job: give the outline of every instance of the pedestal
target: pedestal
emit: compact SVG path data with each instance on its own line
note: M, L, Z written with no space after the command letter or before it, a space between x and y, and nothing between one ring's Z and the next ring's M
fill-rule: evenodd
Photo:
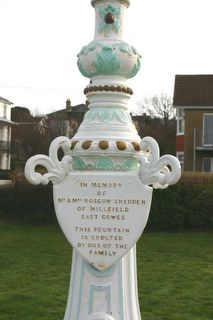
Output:
M120 261L104 272L100 272L87 263L87 262L74 248L73 254L71 278L67 306L64 320L82 319L89 320L123 320L132 319L137 320L141 319L138 300L137 287L136 256L136 247L134 246Z

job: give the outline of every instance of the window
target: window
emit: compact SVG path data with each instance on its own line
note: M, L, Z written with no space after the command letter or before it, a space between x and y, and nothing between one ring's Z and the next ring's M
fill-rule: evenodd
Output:
M177 154L176 155L180 163L181 167L182 171L183 170L184 162L184 152L177 152Z
M9 170L10 168L10 158L8 153L5 154L5 155L6 169Z
M4 133L5 141L8 137L8 126L5 126L4 131Z
M204 114L203 119L203 144L206 145L213 145L213 114Z
M203 172L213 172L213 158L203 158Z
M11 135L10 126L7 126L7 141L10 141Z
M7 105L5 104L3 108L3 117L6 118L7 118Z
M185 116L184 109L177 109L177 134L184 134L185 126Z

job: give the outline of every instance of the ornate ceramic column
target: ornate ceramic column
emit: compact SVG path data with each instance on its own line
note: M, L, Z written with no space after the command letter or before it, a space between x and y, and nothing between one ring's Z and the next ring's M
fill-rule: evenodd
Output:
M84 91L89 102L89 109L76 135L70 140L65 137L59 137L52 142L49 152L49 157L42 155L38 155L29 159L25 168L25 174L28 180L33 184L53 182L55 209L59 223L66 237L73 247L73 253L71 279L67 306L64 320L141 320L138 301L137 287L136 254L135 244L142 233L147 221L150 208L153 188L164 188L177 182L180 176L180 164L175 157L167 155L160 158L158 145L154 139L147 137L141 140L131 119L128 109L128 102L133 92L127 83L128 79L136 75L140 67L140 56L135 48L123 40L123 20L125 12L129 5L129 0L91 0L96 12L95 39L83 48L78 55L78 66L82 74L90 79L90 83ZM47 168L48 172L43 176L34 169L39 164ZM65 154L62 160L58 161L57 152L61 146Z

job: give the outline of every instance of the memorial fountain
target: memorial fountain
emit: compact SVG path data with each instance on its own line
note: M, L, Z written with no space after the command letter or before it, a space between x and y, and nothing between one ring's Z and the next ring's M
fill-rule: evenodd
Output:
M130 0L91 0L96 13L95 36L93 41L83 47L78 55L78 66L82 75L90 79L89 83L84 92L89 102L89 109L75 136L71 140L66 137L58 137L51 144L49 150L49 156L41 155L35 155L28 160L25 167L25 175L28 181L33 184L47 184L51 181L53 185L53 195L56 214L60 227L73 248L73 253L70 285L66 310L64 320L137 320L141 319L138 300L137 285L136 256L136 243L143 231L148 219L151 203L153 188L164 188L177 182L180 177L180 163L174 156L168 155L160 156L158 144L152 137L140 138L132 121L128 108L128 102L133 92L127 83L128 79L134 77L140 68L140 55L134 47L124 41L123 34L124 15L130 4ZM35 170L38 165L46 168L48 173L42 174ZM64 156L60 161L57 154L59 149L63 150Z

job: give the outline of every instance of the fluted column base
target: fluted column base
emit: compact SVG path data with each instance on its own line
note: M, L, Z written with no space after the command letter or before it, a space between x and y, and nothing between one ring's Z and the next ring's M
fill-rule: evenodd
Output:
M138 300L137 285L136 262L136 246L134 246L120 261L104 272L100 272L87 263L85 259L78 253L76 249L73 249L73 255L70 285L67 306L64 318L64 320L141 320Z

